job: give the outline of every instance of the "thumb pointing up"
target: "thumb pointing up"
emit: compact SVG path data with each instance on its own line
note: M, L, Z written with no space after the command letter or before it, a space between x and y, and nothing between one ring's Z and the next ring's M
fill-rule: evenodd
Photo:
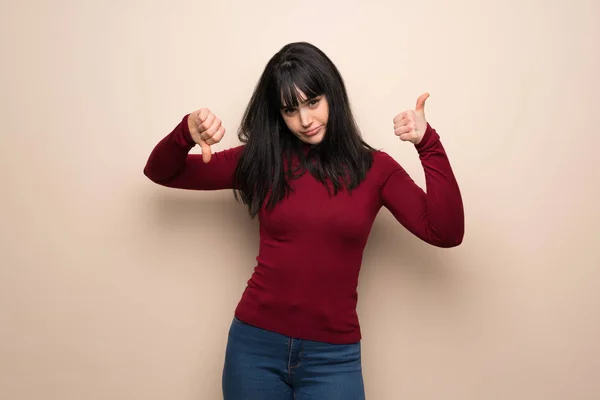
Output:
M424 109L425 106L425 102L430 95L428 94L430 93L424 93L417 99L415 111L421 115L423 118L425 114Z

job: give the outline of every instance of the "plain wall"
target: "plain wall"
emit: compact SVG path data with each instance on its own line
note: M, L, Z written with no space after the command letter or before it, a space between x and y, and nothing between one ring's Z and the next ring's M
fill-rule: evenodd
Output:
M166 189L151 182L141 173L151 150L187 113L206 106L221 117L229 132L214 151L237 145L236 131L246 103L268 59L288 41L308 41L322 48L341 69L365 140L397 159L421 186L425 183L416 149L393 135L393 117L413 107L419 94L430 92L425 115L441 136L462 189L466 213L466 235L461 247L439 250L413 237L382 208L366 248L359 289L359 314L363 330L363 360L367 394L370 399L584 400L600 398L600 208L599 115L600 94L600 3L594 0L540 1L281 1L47 1L2 2L0 9L1 50L0 235L0 398L8 400L218 399L225 344L233 312L254 266L258 242L257 221L251 220L229 191L207 193Z

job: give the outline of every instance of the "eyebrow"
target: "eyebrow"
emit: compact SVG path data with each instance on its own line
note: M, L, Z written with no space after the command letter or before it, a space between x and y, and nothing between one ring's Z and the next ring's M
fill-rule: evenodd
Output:
M319 95L311 98L309 98L303 101L300 101L298 105L302 105L307 103L320 97L320 95ZM294 108L296 107L283 105L281 107L282 111L284 109L292 108Z

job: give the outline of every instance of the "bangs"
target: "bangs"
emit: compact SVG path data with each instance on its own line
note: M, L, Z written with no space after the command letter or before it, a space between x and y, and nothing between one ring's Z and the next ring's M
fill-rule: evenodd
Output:
M323 81L317 72L310 70L307 66L292 62L286 62L280 71L276 75L273 95L279 108L296 107L301 103L325 93L325 86Z

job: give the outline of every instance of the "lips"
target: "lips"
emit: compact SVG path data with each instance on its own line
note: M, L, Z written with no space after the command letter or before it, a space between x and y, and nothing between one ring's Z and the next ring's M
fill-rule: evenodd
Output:
M308 131L303 132L303 135L310 136L317 134L322 129L322 125Z

